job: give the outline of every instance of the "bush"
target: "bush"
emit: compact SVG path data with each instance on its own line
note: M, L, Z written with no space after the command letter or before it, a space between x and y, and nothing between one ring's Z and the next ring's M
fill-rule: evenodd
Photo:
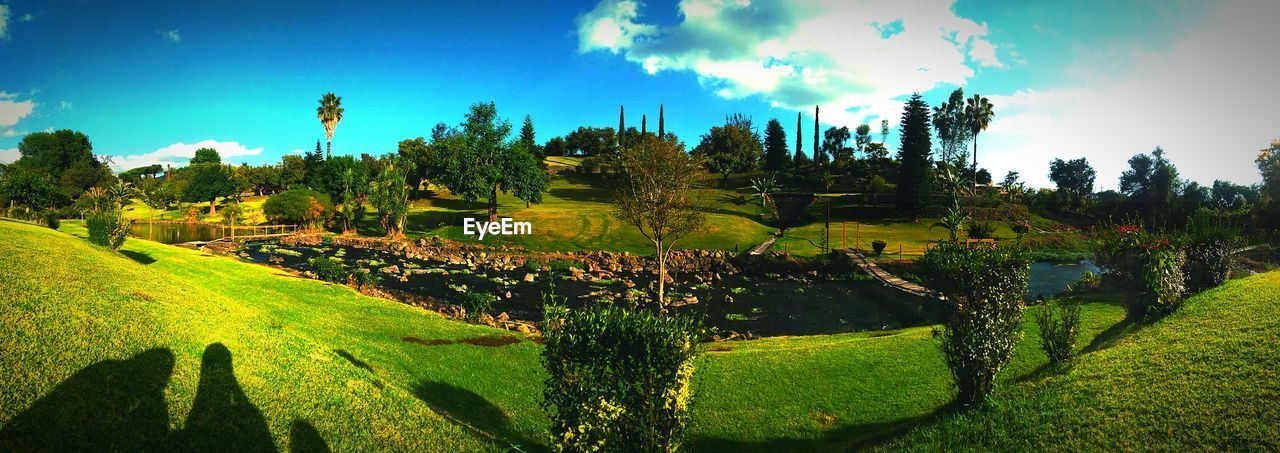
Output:
M121 215L120 211L112 209L106 209L90 214L86 219L86 225L88 230L90 243L108 247L114 250L122 246L130 230L130 222Z
M310 189L300 188L294 188L270 197L263 205L263 213L272 222L303 225L309 229L319 229L323 226L323 222L331 215L334 209L331 199L328 195Z
M1216 287L1224 283L1230 273L1232 243L1228 238L1209 237L1195 240L1186 248L1186 261L1184 270L1187 290L1191 292L1198 292Z
M492 294L478 291L465 292L460 301L460 305L465 309L468 317L472 318L476 318L485 313L489 312L498 298Z
M332 282L341 282L345 280L348 275L345 265L339 260L327 257L311 258L308 262L312 271L319 279Z
M56 230L60 227L60 214L57 210L51 209L47 209L41 212L41 216L44 223L48 228Z
M995 223L989 222L980 222L976 221L970 223L968 230L968 237L971 239L994 239L998 227Z
M881 255L885 249L887 245L886 241L880 240L872 240L872 247L875 255Z
M585 267L583 263L577 261L565 259L554 259L548 261L546 264L549 270L553 272L560 273L569 272L570 268L584 269Z
M1014 347L1021 338L1020 323L1025 307L1023 297L1028 283L1030 259L1024 251L1008 247L970 248L955 244L944 243L929 250L919 261L924 285L944 295L943 312L944 316L941 347L958 389L958 401L965 406L983 403L994 388L996 375L1007 363Z
M352 272L350 276L352 284L353 284L358 288L362 288L368 286L374 286L378 284L379 280L378 276L373 272L368 269L361 268Z
M1104 269L1108 278L1117 286L1137 290L1127 299L1130 316L1148 316L1166 314L1180 306L1186 283L1184 268L1187 256L1165 237L1145 232L1137 225L1121 225L1112 228L1099 242L1094 261Z
M1031 230L1028 225L1024 223L1015 223L1011 228L1013 232L1017 235L1017 239L1020 240Z
M1078 304L1046 302L1036 314L1035 319L1041 333L1041 346L1052 363L1059 364L1069 361L1074 355L1074 346L1079 332L1080 316L1080 308Z
M669 317L606 306L572 311L548 309L548 317L553 318L544 334L546 345L541 361L548 372L543 403L551 421L552 443L555 449L571 451L676 451L680 448L691 398L690 379L693 373L701 327L694 319L678 316Z

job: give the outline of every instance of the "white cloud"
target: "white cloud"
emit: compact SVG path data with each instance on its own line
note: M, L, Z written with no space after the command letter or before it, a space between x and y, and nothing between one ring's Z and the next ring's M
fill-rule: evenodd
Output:
M5 138L11 138L19 136L24 136L29 133L25 131L19 131L13 128L9 128L0 133L0 136L3 136Z
M28 13L24 14L16 20L20 23L26 23L31 22L34 20L34 16L32 14Z
M9 38L8 31L9 25L10 10L8 6L4 4L0 4L0 40L8 40Z
M292 150L288 153L295 154L301 155L306 153L301 149L295 149L293 150Z
M179 29L172 29L174 30L162 31L156 31L163 39L172 43L176 43L180 42L182 38Z
M8 149L0 149L0 164L6 164L14 162L21 156L17 148L10 148Z
M14 94L0 92L0 128L15 126L19 121L28 116L33 112L36 104L30 99L19 101Z
M70 110L73 108L73 104L70 102L65 100L61 100L59 104L59 110L62 111Z
M678 6L681 22L672 26L644 23L640 16L643 4L635 0L604 0L578 20L579 50L585 52L604 50L620 54L652 75L664 71L689 71L698 75L700 83L719 96L727 98L762 97L774 107L807 111L814 105L823 105L823 118L831 123L857 124L878 116L896 123L904 96L944 85L963 85L974 73L974 66L1002 67L995 45L987 41L987 26L955 15L951 0L922 0L906 8L894 0L800 0L795 2L778 0L682 0Z
M1272 43L1280 42L1280 29L1269 23L1280 14L1280 3L1237 2L1224 4L1199 27L1184 34L1162 53L1133 53L1126 58L1126 70L1101 79L1084 75L1080 87L1045 90L1023 90L1008 96L990 96L998 112L989 129L979 137L980 164L991 169L997 180L1008 170L1020 171L1025 179L1037 186L1052 186L1047 177L1050 159L1086 157L1098 172L1096 185L1114 190L1130 156L1161 146L1179 169L1182 176L1205 184L1219 178L1247 184L1261 180L1253 161L1258 151L1280 136L1280 90L1275 89Z
M119 170L123 170L156 164L164 165L168 164L177 167L187 165L197 149L204 148L212 148L218 151L224 163L230 162L232 157L255 156L263 151L263 147L249 148L237 142L232 141L224 142L209 139L190 144L179 142L173 144L148 153L122 156L112 156L112 166Z

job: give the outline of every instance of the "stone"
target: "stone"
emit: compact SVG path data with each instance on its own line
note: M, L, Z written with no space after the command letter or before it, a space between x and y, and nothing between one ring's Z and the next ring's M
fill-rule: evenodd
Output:
M526 273L524 277L523 276L523 281L527 283L531 283L535 281L535 275L531 273Z
M733 297L730 295L725 295L724 300L725 304L726 303L732 304L734 301Z

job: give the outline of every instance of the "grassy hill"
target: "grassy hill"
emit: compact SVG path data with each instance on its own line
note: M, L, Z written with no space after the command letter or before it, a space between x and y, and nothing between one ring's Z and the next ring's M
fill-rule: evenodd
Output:
M322 442L336 450L498 450L515 443L538 450L546 423L538 404L542 380L536 344L517 335L518 343L495 346L506 332L451 321L425 311L228 258L131 239L119 253L97 248L74 236L23 223L0 222L0 370L0 451L32 438L71 448L109 439L128 451L153 445L248 449L266 446L304 448ZM948 416L949 376L928 326L894 331L715 343L699 361L689 442L696 450L839 450L854 446L902 447L914 444L982 449L1099 449L1109 446L1184 448L1277 448L1280 316L1280 272L1240 279L1190 300L1181 312L1141 329L1122 323L1123 309L1103 299L1085 304L1081 347L1089 350L1067 374L1046 372L1034 324L1028 323L992 410ZM83 227L68 223L63 230L83 236Z

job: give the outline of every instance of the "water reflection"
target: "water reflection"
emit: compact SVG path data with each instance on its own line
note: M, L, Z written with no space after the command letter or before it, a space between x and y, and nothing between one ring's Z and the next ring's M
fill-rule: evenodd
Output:
M1028 298L1033 299L1039 297L1052 297L1062 292L1071 284L1087 273L1091 272L1098 273L1100 269L1091 261L1085 260L1071 263L1059 263L1044 261L1036 262L1031 265L1027 294Z
M225 237L227 229L219 225L191 223L156 223L138 222L131 225L130 236L168 244L174 244L195 241L209 241Z

